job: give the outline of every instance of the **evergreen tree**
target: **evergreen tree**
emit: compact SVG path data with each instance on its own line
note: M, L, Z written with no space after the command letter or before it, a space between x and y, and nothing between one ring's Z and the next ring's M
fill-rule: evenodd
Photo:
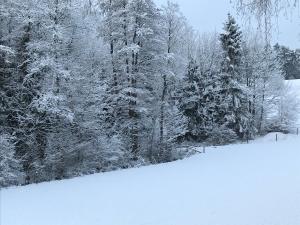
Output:
M187 128L187 132L184 137L189 140L203 140L203 127L204 117L202 113L205 106L203 100L203 85L199 82L203 81L200 76L199 67L195 61L195 60L191 59L187 69L186 75L184 79L184 84L183 89L181 94L180 105L180 109L184 116L188 118Z
M219 84L219 94L218 99L219 107L218 111L219 117L217 122L221 125L225 125L229 129L233 131L241 138L245 137L251 129L251 117L249 112L246 86L242 83L241 68L242 51L241 46L242 38L242 34L234 18L228 13L228 19L225 24L224 31L220 36L221 45L223 50L223 59L221 72L218 80Z
M287 47L276 44L274 47L274 49L277 55L277 59L280 64L280 68L282 72L282 73L286 80L297 79L299 79L300 77L300 58L299 51L295 50L292 50Z

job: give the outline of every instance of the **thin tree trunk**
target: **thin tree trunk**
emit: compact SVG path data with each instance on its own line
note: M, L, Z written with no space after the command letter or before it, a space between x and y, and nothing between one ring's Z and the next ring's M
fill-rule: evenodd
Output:
M261 106L260 117L259 123L259 127L258 129L260 134L262 133L263 123L263 117L264 113L265 109L264 111L265 97L265 92L266 84L266 80L264 79L262 98Z
M137 92L136 94L137 83L136 76L138 72L138 53L134 52L132 52L132 70L130 76L130 84L129 82L130 88L130 92L129 97L130 95L129 106L129 117L131 121L131 128L130 133L131 139L131 151L135 160L139 159L138 158L139 149L138 130L138 123L137 119L138 116L136 106L137 108ZM137 43L137 32L135 29L133 37L133 43L136 44L140 45L140 43ZM136 17L136 26L138 26L138 22Z
M161 99L160 119L160 148L163 152L165 149L164 137L165 135L164 131L165 127L165 114L166 98L168 86L167 81L167 76L165 73L163 76L163 87ZM171 26L172 26L171 22L169 22L168 37L168 46L167 53L170 54L171 52L172 33ZM170 63L168 59L167 63L167 67L169 70L169 65Z

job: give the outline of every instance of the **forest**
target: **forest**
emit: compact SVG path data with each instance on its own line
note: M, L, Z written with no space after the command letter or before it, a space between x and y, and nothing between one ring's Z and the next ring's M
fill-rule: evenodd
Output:
M200 33L190 26L178 5L170 1L164 6L160 7L150 0L0 0L0 187L28 184L70 178L83 175L174 161L188 156L185 146L199 145L204 146L222 145L237 142L245 142L272 131L288 133L295 122L297 103L284 80L300 78L300 49L293 50L280 44L272 45L267 39L263 31L246 29L229 13L222 32Z

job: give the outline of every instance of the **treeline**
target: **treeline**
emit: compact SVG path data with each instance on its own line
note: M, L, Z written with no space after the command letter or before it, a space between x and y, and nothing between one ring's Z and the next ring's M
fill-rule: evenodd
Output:
M66 0L1 0L0 11L0 186L26 184L68 178L80 175L175 160L184 156L177 147L182 143L191 141L209 144L224 144L239 140L246 140L275 129L286 131L293 120L295 107L285 87L281 65L273 48L259 40L259 36L243 33L232 16L228 15L223 34L197 34L187 23L176 4L170 2L160 9L150 0L102 0L96 1Z
M300 49L293 50L285 46L284 46L277 44L274 46L274 50L277 55L277 59L279 63L282 73L286 80L299 79L300 79Z

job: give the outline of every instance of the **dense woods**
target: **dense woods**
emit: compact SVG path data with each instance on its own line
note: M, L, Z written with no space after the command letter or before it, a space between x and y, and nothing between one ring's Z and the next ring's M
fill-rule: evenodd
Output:
M204 145L217 145L248 140L273 130L288 132L293 121L296 104L284 83L284 78L290 79L299 78L299 52L277 45L272 47L266 39L260 39L261 35L243 30L230 14L224 24L223 33L199 34L190 27L177 5L171 2L161 8L157 7L152 0L52 0L0 0L0 180L0 186L19 185L68 178L81 175L170 161L184 157L186 153L179 147L183 144L200 143Z

